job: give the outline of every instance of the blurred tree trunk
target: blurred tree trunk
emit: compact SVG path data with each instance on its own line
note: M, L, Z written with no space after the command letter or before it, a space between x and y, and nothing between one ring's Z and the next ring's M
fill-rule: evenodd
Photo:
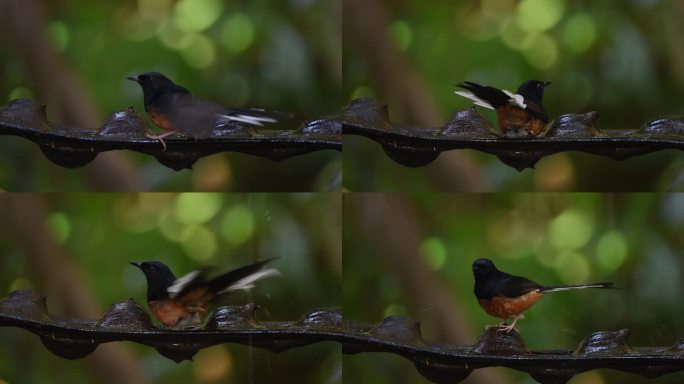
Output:
M45 226L47 212L44 195L38 194L2 194L0 198L0 216L4 225L3 232L8 234L7 238L14 242L18 248L23 250L33 276L32 280L39 292L46 295L51 313L66 317L93 319L101 317L103 313L102 307L94 296L88 277L64 248L59 245ZM84 360L94 383L146 383L147 380L134 354L121 343L107 343L100 346Z
M666 29L670 34L669 44L667 45L670 58L669 72L670 72L680 85L684 85L684 52L681 48L684 44L684 26L681 21L684 16L684 2L680 1L672 1L670 6L673 7L669 13L672 18L669 24L675 29L670 32L669 28Z
M446 122L441 119L441 114L434 99L421 75L398 50L394 42L387 34L389 16L388 11L381 0L343 0L343 33L364 58L379 90L391 106L391 111L401 111L407 123L428 126L440 126ZM481 177L476 163L462 151L445 151L428 167L434 181L442 187L438 189L449 191L484 191L490 189Z
M36 0L0 0L0 30L7 40L24 62L27 70L34 81L36 89L46 102L48 110L56 111L63 123L79 127L98 127L102 122L91 99L77 75L66 65L47 38L45 12L42 4ZM84 169L94 189L110 191L140 191L144 189L143 183L132 162L118 152L102 152Z
M412 206L399 194L381 194L359 193L353 199L361 213L362 224L367 233L372 234L376 250L375 254L384 259L389 268L395 271L402 285L404 294L411 300L414 308L431 308L423 313L425 322L437 330L438 342L462 344L471 343L477 338L474 330L457 298L450 294L448 288L428 267L424 259L417 254L422 236L416 224L419 220ZM465 383L506 383L505 377L501 375L498 369L475 370Z

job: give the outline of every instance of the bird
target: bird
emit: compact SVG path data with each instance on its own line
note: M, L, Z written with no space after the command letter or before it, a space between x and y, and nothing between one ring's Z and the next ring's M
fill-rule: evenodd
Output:
M544 127L548 122L548 115L542 104L544 89L552 83L536 80L528 80L521 84L515 94L506 90L500 90L491 86L485 86L472 82L466 81L455 86L465 89L465 91L455 91L456 94L474 101L475 105L495 110L497 112L498 124L503 134L509 133L509 136L521 137L530 136L536 137L541 133Z
M141 269L147 280L147 301L149 309L155 318L166 327L172 329L195 328L201 324L201 315L207 312L207 305L218 297L237 290L251 289L256 281L271 276L279 275L279 271L274 268L266 268L267 264L276 258L271 258L241 267L212 278L207 277L208 269L203 269L192 271L178 279L168 266L160 261L129 262L130 264Z
M509 332L514 329L517 321L524 318L523 313L532 306L547 293L590 288L614 288L612 282L603 282L587 284L573 285L543 286L524 277L511 275L496 268L495 264L490 259L480 258L473 261L472 268L475 282L474 287L474 292L479 304L489 315L506 320L513 319L512 324L508 325L500 324L499 330Z
M209 136L216 127L218 123L233 122L246 124L252 126L262 126L266 124L275 123L284 118L292 118L291 114L267 111L260 109L236 108L229 108L214 102L193 96L189 90L176 84L164 75L158 72L146 72L126 79L139 83L143 91L145 111L152 122L164 132L158 135L146 134L148 138L160 141L165 149L164 138L179 132L195 138L201 138Z

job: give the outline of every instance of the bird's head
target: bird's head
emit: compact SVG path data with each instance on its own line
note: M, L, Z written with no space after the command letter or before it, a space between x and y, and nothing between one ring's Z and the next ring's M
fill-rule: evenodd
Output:
M164 75L158 72L148 72L136 76L128 77L126 79L137 82L142 88L146 104L149 104L153 99L166 92L171 93L191 93L186 89L174 83Z
M472 269L473 273L476 277L479 276L483 277L488 276L497 270L494 264L491 260L485 258L481 258L474 261L472 265Z
M530 99L541 103L543 97L545 88L551 84L551 82L546 82L535 80L528 80L520 85L517 91L517 93L521 95L526 99Z
M176 277L169 267L160 261L146 261L144 262L130 262L130 264L139 268L145 275L148 287L148 301L153 300L157 300L166 297L168 293L166 289L176 281Z

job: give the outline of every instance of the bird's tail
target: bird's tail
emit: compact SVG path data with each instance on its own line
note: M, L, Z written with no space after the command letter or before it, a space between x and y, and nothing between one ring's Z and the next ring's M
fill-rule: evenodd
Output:
M277 258L272 258L239 268L217 277L207 283L211 291L222 294L237 290L247 290L253 288L255 282L267 277L276 276L280 274L278 270L274 268L266 268L266 264Z
M578 289L593 288L606 289L615 288L612 282L599 282L601 283L596 283L576 285L571 285L549 286L543 287L539 289L539 292L545 293L572 290Z
M486 108L493 109L506 105L512 97L503 91L490 86L483 86L479 84L467 81L455 85L457 87L467 90L465 91L455 91L456 94L472 100L475 104Z
M275 111L269 111L261 109L237 108L227 108L224 114L219 114L219 121L232 121L244 123L251 125L261 126L270 123L276 123L287 119L291 119L295 116L293 114Z

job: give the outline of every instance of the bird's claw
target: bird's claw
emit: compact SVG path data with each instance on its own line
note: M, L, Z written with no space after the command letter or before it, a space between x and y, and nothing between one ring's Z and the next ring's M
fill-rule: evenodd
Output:
M508 325L502 325L504 324L497 326L497 332L504 332L509 333L513 330L515 330L515 328L514 324Z
M154 135L150 133L146 133L145 136L146 138L159 141L162 145L163 151L166 151L167 147L164 140L163 139L176 133L176 131L172 131L157 135Z

